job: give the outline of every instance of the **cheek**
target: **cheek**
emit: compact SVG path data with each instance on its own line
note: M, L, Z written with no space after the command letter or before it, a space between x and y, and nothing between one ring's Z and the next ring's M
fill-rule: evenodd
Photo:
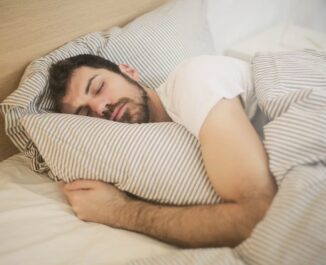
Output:
M130 97L132 90L130 87L126 86L126 84L122 83L119 83L115 84L111 84L105 91L105 95L106 97L110 97L113 99L118 100L119 98L126 97Z
M122 87L121 88L121 93L123 93L127 96L131 97L135 97L137 93L137 88L134 86L128 83L128 84Z
M136 85L132 84L125 80L114 80L114 82L113 83L112 79L110 83L108 83L107 88L105 92L105 96L108 97L112 98L113 102L117 102L119 99L124 98L128 98L134 101L139 102L140 102L141 98L141 94L138 87Z
M102 99L100 100L104 100L109 103L112 104L115 102L118 97L117 92L113 90L110 89L110 88L106 88L102 90L97 96L98 97Z

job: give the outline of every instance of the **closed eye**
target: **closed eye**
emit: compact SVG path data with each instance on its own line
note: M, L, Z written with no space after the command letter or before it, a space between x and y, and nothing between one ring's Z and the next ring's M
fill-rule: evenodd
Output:
M102 82L101 86L99 88L96 93L96 95L100 93L104 85L104 82Z

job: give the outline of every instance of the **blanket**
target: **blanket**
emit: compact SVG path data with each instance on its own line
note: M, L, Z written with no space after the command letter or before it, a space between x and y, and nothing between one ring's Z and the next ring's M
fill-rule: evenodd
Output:
M132 262L133 265L162 264L176 265L221 264L258 264L267 265L296 264L325 264L326 257L326 122L326 52L304 51L269 53L262 53L256 54L253 60L253 67L255 83L255 91L259 107L268 118L269 122L264 127L264 145L268 154L270 169L275 177L279 190L271 206L263 220L258 223L250 237L236 248L215 248L177 251L170 254Z

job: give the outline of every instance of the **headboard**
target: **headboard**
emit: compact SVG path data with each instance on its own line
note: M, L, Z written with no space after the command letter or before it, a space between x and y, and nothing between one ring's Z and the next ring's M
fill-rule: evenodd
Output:
M18 85L25 68L32 60L48 53L56 48L73 39L89 32L104 30L112 26L121 26L139 15L157 7L168 0L100 0L96 1L88 0L72 0L68 1L62 0L30 0L26 1L16 0L2 0L0 3L0 102L4 100ZM0 117L0 161L18 152L5 133L5 126L3 117Z

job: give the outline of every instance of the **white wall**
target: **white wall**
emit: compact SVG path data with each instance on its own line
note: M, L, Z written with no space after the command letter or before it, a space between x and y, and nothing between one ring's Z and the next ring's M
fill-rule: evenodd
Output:
M214 40L217 52L221 53L229 46L239 41L247 38L278 24L295 24L321 31L326 33L326 0L207 0L207 10L208 20Z
M326 0L286 0L292 3L290 4L294 7L292 13L290 10L289 18L292 19L293 23L318 30L326 33Z

